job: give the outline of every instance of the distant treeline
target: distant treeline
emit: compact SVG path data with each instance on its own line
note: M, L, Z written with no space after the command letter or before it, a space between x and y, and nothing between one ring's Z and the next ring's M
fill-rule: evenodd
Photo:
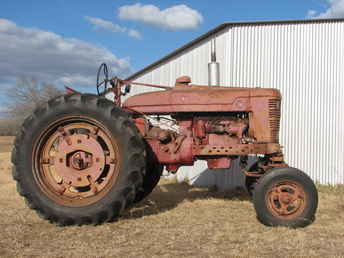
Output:
M3 111L5 117L0 117L0 136L11 136L15 135L17 131L23 122L26 117L27 117L38 107L49 100L55 97L63 94L63 91L54 85L48 83L40 82L32 78L28 77L19 77L16 83L6 95L7 98L6 111Z
M19 128L22 122L21 120L10 118L0 118L0 136L14 136Z

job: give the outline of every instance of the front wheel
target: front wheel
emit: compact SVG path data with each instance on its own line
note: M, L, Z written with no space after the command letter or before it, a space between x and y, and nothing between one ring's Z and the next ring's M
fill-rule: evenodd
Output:
M265 225L270 226L284 226L293 228L304 227L310 224L314 221L318 202L318 197L317 190L313 182L308 175L297 169L289 167L284 167L282 168L276 168L264 175L260 179L253 192L253 201L258 220Z

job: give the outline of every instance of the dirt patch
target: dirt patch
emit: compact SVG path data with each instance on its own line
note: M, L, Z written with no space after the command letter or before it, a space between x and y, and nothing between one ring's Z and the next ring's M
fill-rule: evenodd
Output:
M14 137L10 136L0 136L0 153L3 152L10 152L12 149Z
M241 191L219 193L207 189L193 188L184 183L180 184L164 180L147 199L127 212L119 221L98 226L66 227L58 227L47 222L38 217L36 213L28 208L23 200L17 193L10 173L11 165L9 161L10 153L0 153L0 214L1 220L0 257L9 256L82 257L106 257L110 256L121 257L173 257L177 256L196 257L262 256L280 257L301 256L343 256L344 222L344 187L319 187L320 193L320 204L315 223L303 229L270 228L262 225L256 220L254 209L247 195Z

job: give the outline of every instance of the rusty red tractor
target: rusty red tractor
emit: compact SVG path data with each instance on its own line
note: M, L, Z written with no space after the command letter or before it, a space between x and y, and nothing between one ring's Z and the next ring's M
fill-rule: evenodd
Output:
M239 158L243 173L246 175L246 187L252 198L258 220L265 225L272 226L303 227L314 221L318 200L317 190L311 179L304 172L286 165L279 142L279 132L281 108L281 93L276 89L205 86L192 85L189 77L185 76L178 78L174 87L143 84L122 80L116 77L109 79L106 65L102 64L98 72L97 81L98 95L83 94L67 88L67 94L53 99L35 110L33 114L26 119L17 135L12 155L12 161L14 165L13 174L19 193L24 196L29 207L37 211L43 218L60 225L98 224L115 220L127 208L146 197L158 183L164 167L167 171L176 172L180 166L192 166L196 160L206 160L209 168L230 168L232 161ZM161 88L156 91L134 95L121 102L122 97L130 91L130 87L139 85ZM251 167L246 166L248 155L256 155L259 159ZM113 102L103 96L111 92L115 98Z

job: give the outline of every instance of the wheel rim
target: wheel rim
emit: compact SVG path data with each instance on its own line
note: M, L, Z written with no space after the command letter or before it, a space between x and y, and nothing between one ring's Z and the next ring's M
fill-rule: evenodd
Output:
M268 208L271 213L275 216L285 220L295 219L297 217L303 212L307 204L306 195L301 185L293 181L286 180L277 183L271 186L267 192L265 200Z
M119 172L119 152L117 143L109 131L92 119L83 117L64 119L56 122L52 125L47 127L47 130L43 132L34 146L34 165L33 169L35 181L42 191L51 199L60 205L72 207L80 207L89 205L98 201L104 197L116 182Z

